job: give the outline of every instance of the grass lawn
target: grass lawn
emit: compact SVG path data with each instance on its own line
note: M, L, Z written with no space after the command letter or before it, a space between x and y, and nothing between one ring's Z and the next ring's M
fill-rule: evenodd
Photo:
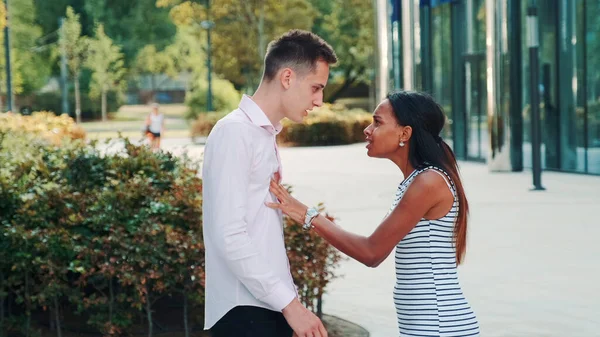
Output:
M104 130L106 131L86 131L87 135L87 139L96 139L117 138L119 135L117 131ZM190 131L186 128L187 129L171 130L167 129L162 138L190 138ZM121 134L124 137L130 138L132 140L142 139L141 127L140 130L132 131L122 131Z
M120 107L116 114L113 114L113 120L118 121L131 121L144 120L146 116L150 113L151 109L150 105L125 105ZM177 118L184 119L187 110L187 106L183 104L164 104L159 106L159 110L168 118Z

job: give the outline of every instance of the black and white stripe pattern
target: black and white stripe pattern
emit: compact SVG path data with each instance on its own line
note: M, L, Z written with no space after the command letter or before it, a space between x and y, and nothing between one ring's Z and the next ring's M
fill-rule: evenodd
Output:
M448 214L438 220L422 220L397 244L395 252L396 284L394 290L394 300L396 308L400 336L430 337L456 337L479 336L479 325L474 313L463 294L458 281L456 263L456 253L453 241L453 230L458 214L458 199L454 185L447 173L437 167L429 166L415 171L400 184L392 208L398 204L410 184L417 175L427 170L434 170L443 176L454 196L454 203Z

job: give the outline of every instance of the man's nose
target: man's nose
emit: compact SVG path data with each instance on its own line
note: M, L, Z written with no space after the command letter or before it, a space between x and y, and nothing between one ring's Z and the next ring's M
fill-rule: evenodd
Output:
M313 101L313 105L317 107L321 107L323 104L323 93L321 92L318 97L314 100Z

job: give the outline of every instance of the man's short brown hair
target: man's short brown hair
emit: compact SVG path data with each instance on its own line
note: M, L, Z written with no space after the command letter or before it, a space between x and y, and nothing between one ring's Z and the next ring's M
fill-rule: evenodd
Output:
M266 54L264 64L264 74L263 78L268 81L272 80L281 68L288 67L299 72L315 71L317 61L322 60L329 64L333 64L337 62L337 57L333 49L330 45L317 35L311 32L300 30L290 30L279 38L269 43Z

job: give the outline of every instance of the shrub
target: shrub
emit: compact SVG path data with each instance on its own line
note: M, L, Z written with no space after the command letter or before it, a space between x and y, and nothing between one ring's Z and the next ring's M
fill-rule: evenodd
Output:
M354 109L348 110L343 105L327 104L322 107L316 109L305 118L304 123L300 124L294 123L288 120L283 120L283 129L277 138L280 143L291 145L304 146L337 145L355 143L364 141L364 136L363 131L371 122L372 118L370 114L361 109ZM210 113L200 115L192 125L191 130L192 137L207 136L210 132L218 120L225 116L227 113Z
M84 139L86 134L84 130L74 122L72 118L66 115L56 116L53 112L35 112L30 116L24 116L19 114L9 113L4 113L0 114L0 131L12 131L30 134L49 140L55 144L60 142L63 138L74 139Z
M97 147L66 144L60 147L50 146L42 141L19 146L23 156L16 157L3 145L1 154L0 195L3 206L1 220L3 230L0 268L3 272L2 288L20 305L15 311L23 313L26 318L46 307L51 308L59 318L59 312L77 313L89 324L105 334L125 333L132 324L137 312L146 311L148 326L152 326L152 304L166 296L179 296L190 300L191 304L201 304L203 300L203 250L201 224L201 184L196 167L189 162L166 153L154 153L146 147L138 147L126 142L124 150L111 155L103 155ZM70 328L83 328L73 321ZM8 138L19 137L13 134Z
M313 146L349 144L364 141L364 136L363 131L371 122L371 115L359 109L345 110L342 106L336 105L325 105L311 113L302 124L294 123L288 120L283 120L284 127L278 138L281 143L300 146Z
M60 92L48 92L46 93L36 94L33 98L33 103L30 108L34 111L51 111L58 115L62 110L62 101ZM82 119L86 120L97 119L101 118L101 106L100 99L91 99L87 93L81 92L81 99ZM113 112L116 112L122 104L124 99L120 94L110 91L107 96L107 108L109 115ZM71 116L75 117L75 104L74 93L70 92L68 97L69 111Z
M241 98L241 94L236 90L232 83L224 79L215 76L212 80L212 84L213 100L212 99L213 110L217 112L228 112L236 109ZM195 83L191 90L186 95L186 104L189 109L186 118L191 120L196 118L207 112L207 93L208 89L207 80L204 78L199 78Z
M313 230L307 231L302 229L302 225L292 220L292 219L284 215L284 225L285 243L290 264L290 268L294 281L298 288L299 296L302 302L306 305L308 309L321 314L321 310L320 301L327 285L335 277L334 268L341 259L340 253ZM334 221L334 218L326 213L324 206L321 203L318 208L329 219ZM288 186L288 191L292 192L292 188Z
M227 114L222 112L214 112L210 113L205 113L199 114L195 121L191 124L191 132L192 137L203 137L208 135L217 122Z
M124 148L107 153L95 142L89 143L64 141L57 147L38 133L20 132L11 127L0 131L0 224L3 233L0 237L0 306L11 308L0 319L0 329L11 334L21 331L26 335L39 326L55 326L60 336L60 329L66 328L72 331L87 331L91 328L105 335L132 334L143 329L151 336L153 326L187 330L201 324L204 295L204 246L202 240L202 182L198 175L198 164L185 157L180 158L164 152L154 152L145 146L137 146L123 139ZM314 309L327 284L334 276L333 269L340 258L340 254L314 233L303 231L300 225L285 217L285 235L292 274L303 301Z

